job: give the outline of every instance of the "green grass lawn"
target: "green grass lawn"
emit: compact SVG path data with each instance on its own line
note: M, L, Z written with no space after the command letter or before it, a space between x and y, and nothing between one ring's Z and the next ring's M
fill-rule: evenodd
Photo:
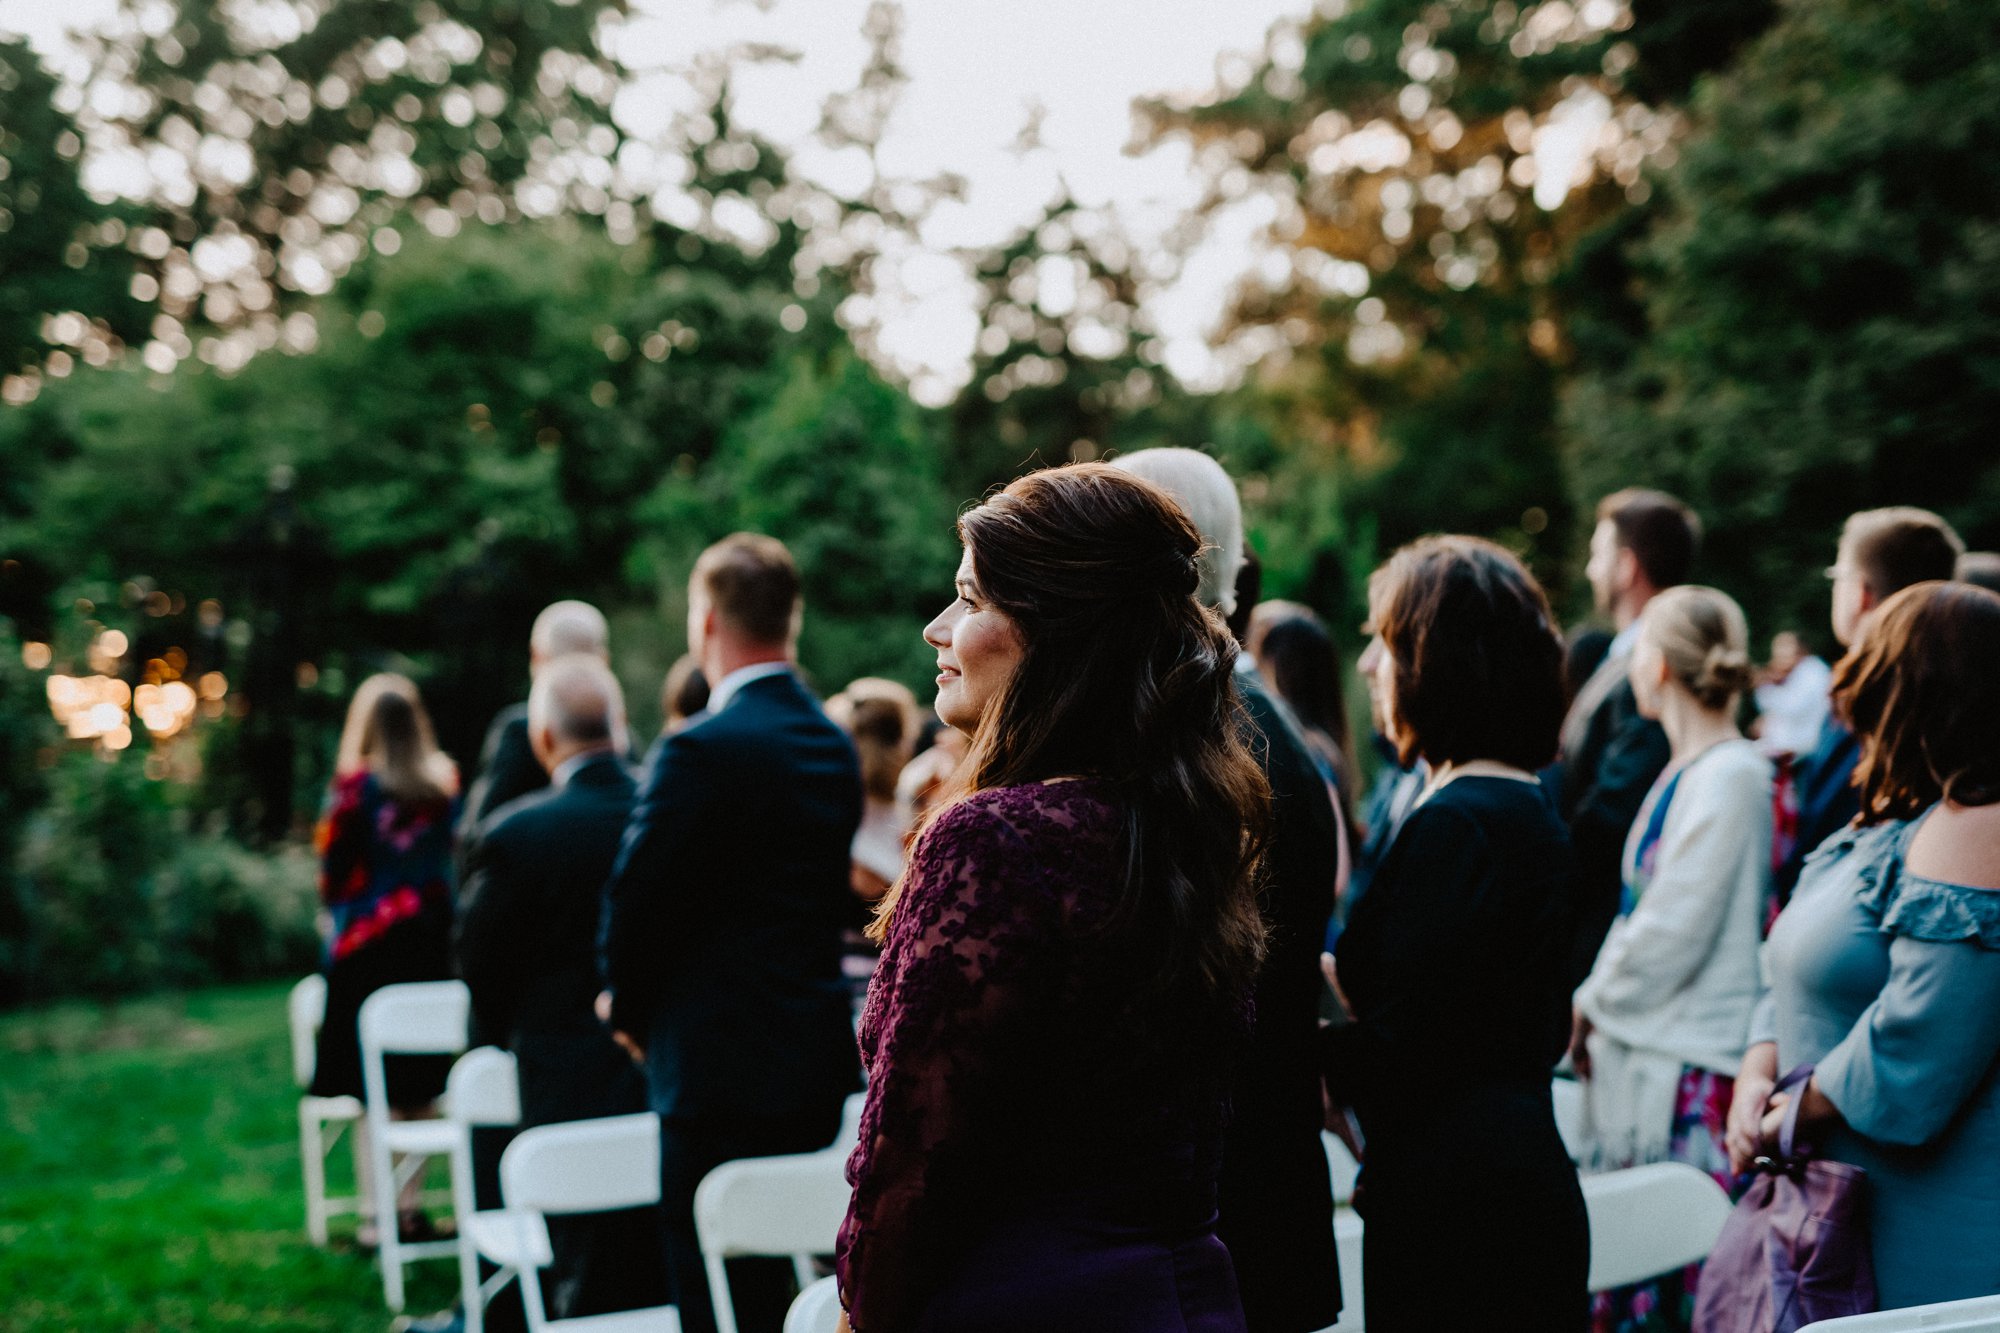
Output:
M52 1330L152 1331L313 1330L382 1333L390 1326L378 1273L348 1240L352 1222L337 1218L333 1251L315 1250L304 1237L296 1113L284 1009L286 985L262 985L135 1001L108 1010L77 1004L0 1016L0 1333ZM441 1309L455 1293L455 1265L427 1261L411 1269L411 1312ZM347 1193L345 1142L332 1162L335 1188Z

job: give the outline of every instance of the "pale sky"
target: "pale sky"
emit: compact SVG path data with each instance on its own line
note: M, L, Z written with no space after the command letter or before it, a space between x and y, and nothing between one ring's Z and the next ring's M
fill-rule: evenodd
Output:
M914 247L894 246L887 255L877 316L879 350L931 402L963 383L976 329L961 248L997 242L1036 217L1064 183L1084 206L1110 209L1143 251L1196 202L1202 186L1181 144L1132 157L1132 99L1159 94L1198 95L1216 84L1218 56L1255 51L1275 19L1304 17L1309 0L1011 0L1005 4L942 0L905 0L901 58L909 80L882 144L882 168L892 178L921 178L949 171L968 180L967 198L938 207ZM632 74L613 112L623 128L640 136L687 100L687 85L678 73L706 54L753 42L797 51L801 59L742 67L734 80L736 114L742 122L792 151L798 172L841 193L865 182L865 164L810 141L826 95L854 86L868 52L861 30L869 0L635 0L633 18L617 36L612 53ZM1184 378L1199 384L1219 373L1204 344L1234 283L1259 258L1262 215L1252 205L1220 220L1173 284L1153 294L1148 310L1167 341L1167 364ZM105 21L117 0L0 0L0 29L26 33L51 61L61 60L65 28ZM1043 151L1024 158L1012 148L1034 104L1044 107Z

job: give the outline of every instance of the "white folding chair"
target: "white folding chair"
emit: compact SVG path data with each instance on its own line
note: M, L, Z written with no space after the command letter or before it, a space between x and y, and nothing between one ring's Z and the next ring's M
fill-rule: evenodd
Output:
M680 1333L676 1307L666 1306L554 1321L548 1319L535 1271L553 1261L546 1224L547 1216L606 1212L658 1203L661 1197L660 1122L656 1116L644 1113L535 1127L524 1131L505 1149L500 1166L505 1215L511 1235L505 1252L519 1265L528 1333ZM480 1250L497 1263L505 1257L482 1246Z
M460 1249L455 1239L404 1243L397 1228L399 1191L433 1155L451 1159L460 1131L449 1119L392 1120L387 1100L384 1056L392 1054L456 1055L466 1047L470 992L461 980L386 985L365 998L358 1017L369 1142L368 1153L386 1301L391 1311L400 1312L405 1305L404 1266L427 1258L457 1258ZM404 1160L399 1170L394 1161L399 1154Z
M326 1182L326 1160L344 1132L365 1114L360 1099L350 1096L320 1097L308 1092L316 1071L317 1036L325 1015L326 985L324 977L316 973L300 980L287 997L295 1082L302 1089L298 1110L307 1231L311 1243L322 1247L328 1243L328 1221L331 1216L366 1213L368 1207L367 1190L368 1178L360 1135L349 1135L357 1192L354 1196L328 1197Z
M695 1193L694 1214L719 1333L738 1333L726 1272L725 1259L753 1255L790 1257L801 1289L814 1282L813 1256L833 1253L851 1194L844 1173L848 1150L837 1144L814 1153L751 1158L723 1163L702 1180Z
M2000 1333L2000 1296L1984 1296L1961 1300L1819 1321L1804 1327L1799 1333L1913 1333L1920 1330L1924 1333Z
M826 1151L839 1151L843 1156L850 1155L858 1144L861 1117L865 1106L866 1097L864 1093L856 1093L849 1096L844 1103L842 1121L834 1141Z
M1583 1094L1582 1084L1573 1078L1558 1077L1552 1080L1551 1092L1556 1124L1563 1143L1572 1161L1580 1160L1582 1144Z
M782 1333L836 1333L842 1308L839 1297L836 1277L826 1277L807 1285L788 1310Z
M508 1262L496 1261L499 1270L482 1284L478 1275L479 1254L474 1231L482 1226L504 1230L510 1225L500 1219L505 1210L495 1209L483 1214L476 1209L471 1141L473 1128L516 1126L521 1118L517 1061L511 1053L485 1045L466 1052L454 1064L446 1082L445 1111L459 1133L453 1146L452 1182L461 1274L461 1301L467 1333L483 1333L483 1312L490 1299L519 1273L518 1257L510 1255Z
M1595 1292L1626 1286L1665 1274L1707 1258L1732 1207L1725 1191L1706 1173L1685 1163L1665 1162L1583 1177L1582 1186L1589 1222L1590 1251L1589 1290Z
M1344 1207L1351 1204L1359 1170L1359 1165L1344 1142L1332 1133L1322 1130L1322 1140L1327 1160L1333 1199L1337 1207Z
M1364 1328L1363 1280L1362 1269L1364 1230L1362 1219L1351 1208L1343 1207L1335 1212L1334 1228L1341 1281L1342 1311L1339 1320L1322 1333L1361 1333Z

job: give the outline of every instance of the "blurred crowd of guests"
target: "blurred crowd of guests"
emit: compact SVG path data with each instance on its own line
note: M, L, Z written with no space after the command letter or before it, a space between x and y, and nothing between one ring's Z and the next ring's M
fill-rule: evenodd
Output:
M1314 1330L1341 1309L1322 1123L1360 1155L1370 1327L1685 1328L1698 1273L1586 1298L1587 1232L1576 1166L1555 1128L1549 1080L1565 1061L1583 1086L1582 1170L1681 1160L1730 1185L1774 1139L1778 1074L1807 1064L1802 1121L1826 1155L1868 1167L1875 1266L1885 1307L2000 1291L2000 595L2000 557L1971 554L1937 515L1900 507L1854 515L1828 568L1834 665L1788 630L1756 665L1744 613L1724 591L1695 584L1701 523L1671 495L1622 490L1598 508L1586 573L1602 623L1562 636L1541 588L1513 555L1478 538L1430 537L1398 552L1371 578L1365 642L1348 645L1308 606L1260 599L1234 482L1205 454L1162 449L1029 475L964 516L958 600L925 631L941 662L935 710L897 681L861 678L820 704L796 670L799 576L780 542L739 533L704 552L690 582L689 652L662 685L663 730L639 767L602 615L579 601L549 606L530 635L530 697L496 719L464 795L408 679L377 675L356 691L319 840L331 931L318 1093L360 1092L355 1012L384 983L461 975L473 991L475 1036L519 1057L524 1126L646 1109L662 1117L664 1207L557 1229L551 1312L572 1317L672 1298L692 1333L714 1327L690 1207L700 1176L727 1159L825 1147L867 1065L868 1102L838 1266L853 1328ZM775 1331L790 1293L787 1264L738 1260L729 1273L741 1327ZM439 1061L394 1061L390 1100L419 1115L443 1087ZM1350 727L1344 648L1358 648L1371 726ZM478 1145L487 1205L503 1131Z

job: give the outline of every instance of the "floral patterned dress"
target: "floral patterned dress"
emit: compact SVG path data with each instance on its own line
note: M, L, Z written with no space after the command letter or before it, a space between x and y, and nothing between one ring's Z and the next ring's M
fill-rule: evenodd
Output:
M455 801L405 802L391 798L373 774L363 771L338 777L314 835L320 859L319 892L333 923L323 963L329 991L311 1092L319 1096L363 1095L357 1019L362 1002L379 987L394 983L447 979L452 975L450 955L452 831ZM441 1093L450 1057L390 1057L385 1066L390 1104L418 1108Z

